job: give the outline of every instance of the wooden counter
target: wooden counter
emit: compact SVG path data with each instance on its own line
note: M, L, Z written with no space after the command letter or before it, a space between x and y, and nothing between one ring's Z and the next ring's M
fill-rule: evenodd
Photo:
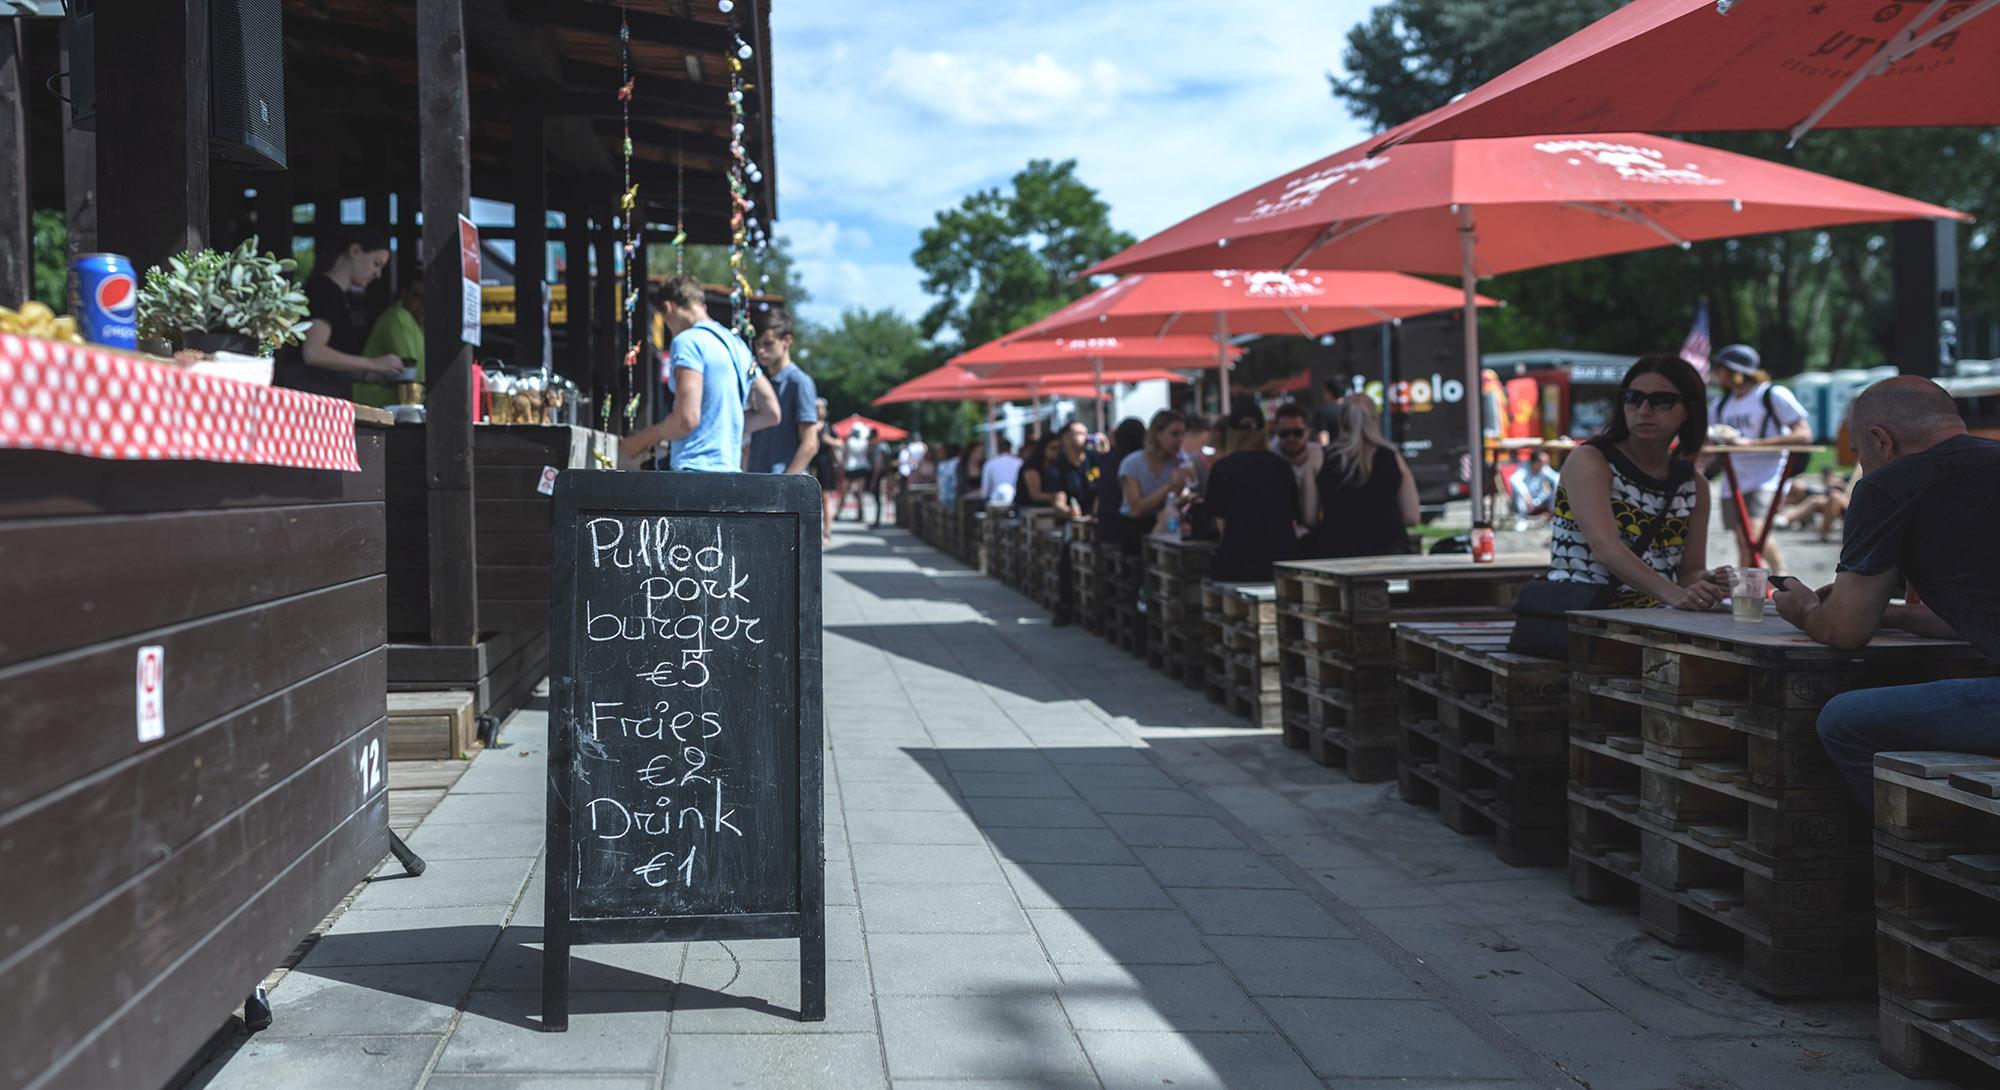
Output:
M0 987L10 1015L0 1023L0 1083L153 1087L165 1082L327 912L388 853L383 764L386 677L383 485L385 430L358 427L359 473L183 461L108 461L44 452L0 451L0 709ZM162 655L160 737L142 741L138 667L150 647Z
M615 460L616 437L574 426L482 425L474 427L474 555L480 640L468 646L443 646L431 641L431 594L424 425L401 425L390 431L387 459L388 624L390 635L389 686L396 691L467 690L474 693L477 713L502 717L519 705L547 672L551 498L540 490L544 469L606 468Z

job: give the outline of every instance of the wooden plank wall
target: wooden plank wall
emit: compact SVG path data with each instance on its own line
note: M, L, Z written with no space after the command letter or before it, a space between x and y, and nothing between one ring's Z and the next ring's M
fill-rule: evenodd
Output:
M481 713L503 715L520 703L546 673L552 499L538 491L544 468L588 468L594 465L593 449L609 454L612 437L583 428L481 425L474 430L475 549L481 641L476 648L400 649L391 678L392 689L472 688ZM430 627L427 559L428 540L422 428L405 426L391 431L388 461L389 631L395 641L426 644Z
M361 474L188 463L121 463L30 452L0 452L0 598L14 622L0 629L0 875L0 989L13 1013L0 1023L0 1086L160 1086L204 1043L262 978L387 853L384 433L360 428ZM141 743L136 734L135 671L139 647L164 648L164 738Z

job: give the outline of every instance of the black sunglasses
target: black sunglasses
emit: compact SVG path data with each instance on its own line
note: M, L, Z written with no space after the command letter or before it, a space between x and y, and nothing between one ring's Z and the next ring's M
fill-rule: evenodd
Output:
M1621 391L1620 397L1624 405L1635 408L1643 404L1650 404L1655 411L1665 411L1680 405L1683 400L1682 394L1671 392L1655 392L1649 393L1632 389Z
M1276 433L1280 438L1295 438L1305 436L1306 430L1302 428L1287 428L1278 430Z

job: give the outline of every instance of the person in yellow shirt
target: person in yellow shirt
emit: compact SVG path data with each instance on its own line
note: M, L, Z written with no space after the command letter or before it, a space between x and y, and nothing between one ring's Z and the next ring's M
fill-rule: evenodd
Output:
M415 368L415 382L424 382L423 279L420 274L408 279L398 301L390 306L376 321L365 343L364 355L393 355L402 359L406 367ZM397 401L395 388L389 385L356 382L352 399L358 403L377 406L394 405Z

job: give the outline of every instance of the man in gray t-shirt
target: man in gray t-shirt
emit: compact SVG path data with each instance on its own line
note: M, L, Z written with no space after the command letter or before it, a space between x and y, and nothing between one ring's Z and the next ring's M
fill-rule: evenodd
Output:
M799 474L808 472L819 445L816 386L811 377L790 361L794 325L785 309L774 308L753 313L755 336L752 347L760 367L765 371L776 394L782 416L778 424L752 434L747 446L746 471L760 473Z

